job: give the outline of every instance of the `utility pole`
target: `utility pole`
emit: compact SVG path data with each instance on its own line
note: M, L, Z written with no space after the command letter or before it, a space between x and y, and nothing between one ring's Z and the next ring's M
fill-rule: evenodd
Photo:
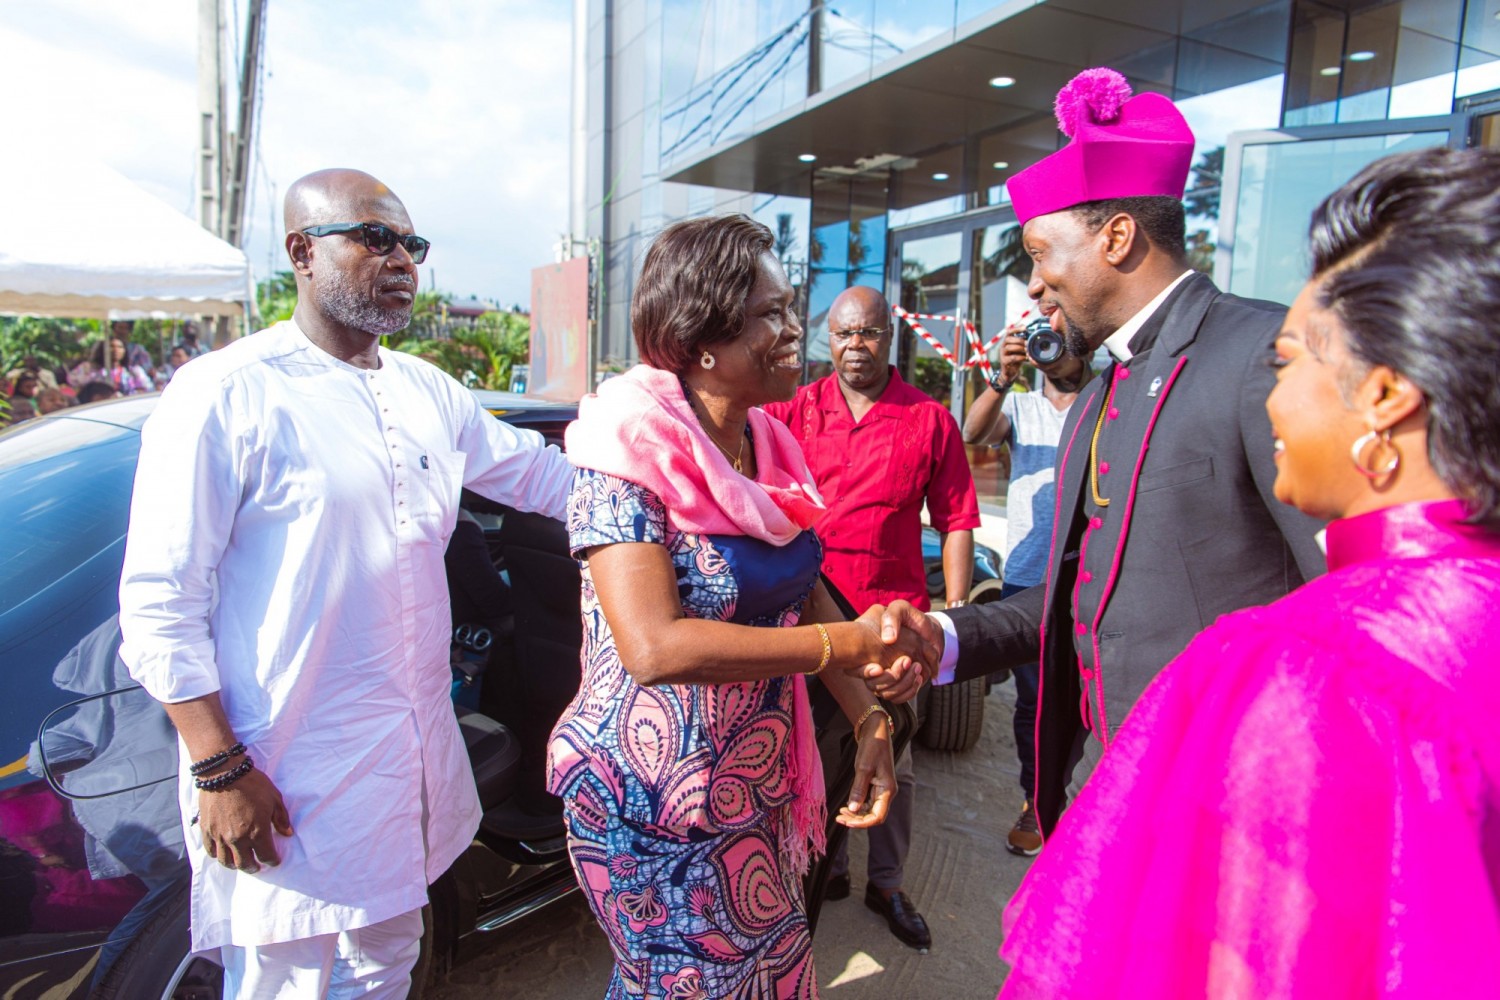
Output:
M266 0L249 0L244 51L240 57L237 111L234 131L229 131L226 113L224 51L224 24L222 0L198 0L199 42L198 46L200 139L198 180L199 186L199 222L205 229L238 247L243 247L250 158L253 141L261 55L264 44ZM212 342L219 346L231 338L230 325L222 316L214 325Z
M221 154L223 144L222 27L220 0L198 0L199 40L198 48L200 139L198 180L199 192L199 221L204 228L216 235L220 233L223 180Z
M242 249L250 152L253 140L258 89L260 60L263 47L266 0L249 0L244 51L241 59L236 130L229 136L228 176L221 235L228 242Z

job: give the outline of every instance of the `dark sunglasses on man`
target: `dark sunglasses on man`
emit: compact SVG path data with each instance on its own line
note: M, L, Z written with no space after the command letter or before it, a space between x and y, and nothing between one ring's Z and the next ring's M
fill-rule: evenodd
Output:
M300 230L305 235L316 237L339 234L357 237L370 252L382 256L390 255L398 243L403 246L415 264L422 264L431 245L429 241L413 234L403 236L383 224L363 222L320 224Z

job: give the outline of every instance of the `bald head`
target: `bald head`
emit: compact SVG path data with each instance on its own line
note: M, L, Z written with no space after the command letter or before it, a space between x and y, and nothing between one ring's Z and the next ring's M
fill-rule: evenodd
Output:
M890 311L886 300L880 292L868 286L853 286L840 293L835 299L828 312L830 350L836 373L845 387L873 398L879 397L889 380L889 360L892 343Z
M832 330L837 321L842 328L856 328L886 324L891 312L886 299L878 290L868 286L853 286L840 293L829 308L829 325Z
M361 171L345 168L330 168L308 174L294 182L288 190L284 202L285 231L290 234L315 225L351 221L382 221L394 213L407 223L401 231L409 231L409 220L404 206L390 188L374 177Z

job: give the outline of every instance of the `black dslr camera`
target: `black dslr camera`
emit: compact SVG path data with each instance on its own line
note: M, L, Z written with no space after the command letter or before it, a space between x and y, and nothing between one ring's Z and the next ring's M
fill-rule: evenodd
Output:
M1030 359L1038 365L1049 365L1059 360L1065 352L1065 341L1063 336L1052 329L1050 319L1045 316L1039 316L1027 324L1022 333L1026 340L1026 352Z

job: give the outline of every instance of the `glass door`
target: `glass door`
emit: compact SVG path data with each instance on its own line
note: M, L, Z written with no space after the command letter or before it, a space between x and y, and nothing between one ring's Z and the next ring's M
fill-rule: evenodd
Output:
M917 322L962 364L972 352L952 317L960 316L973 323L982 344L1031 306L1025 291L1031 265L1020 245L1020 230L1008 206L893 231L888 290L890 300L918 317ZM984 387L981 368L958 371L907 323L897 321L896 362L902 377L950 409L960 426L969 407ZM982 506L1002 506L1007 482L1008 454L988 447L967 449ZM989 355L998 358L998 348Z
M915 318L916 322L936 340L950 350L954 347L956 326L952 319L937 319L933 316L953 317L960 300L960 281L964 252L962 232L956 231L901 242L898 259L900 263L899 294L895 301ZM947 407L952 403L953 368L927 340L921 338L910 322L897 322L896 363L903 378Z
M1311 213L1325 197L1379 157L1402 151L1449 144L1464 133L1455 115L1433 118L1236 133L1230 136L1226 147L1223 195L1214 273L1221 287L1240 296L1290 303L1308 277L1307 231Z
M972 229L970 233L971 260L968 316L973 323L981 346L986 345L1008 325L1020 319L1033 305L1026 291L1032 264L1021 244L1021 227L1012 219ZM1009 477L1010 456L1007 448L978 447L969 449L970 465L981 504L1003 506ZM982 367L974 367L963 381L964 392L963 409L964 414L986 387ZM998 360L998 345L987 353L992 363ZM1026 388L1018 384L1016 392Z

